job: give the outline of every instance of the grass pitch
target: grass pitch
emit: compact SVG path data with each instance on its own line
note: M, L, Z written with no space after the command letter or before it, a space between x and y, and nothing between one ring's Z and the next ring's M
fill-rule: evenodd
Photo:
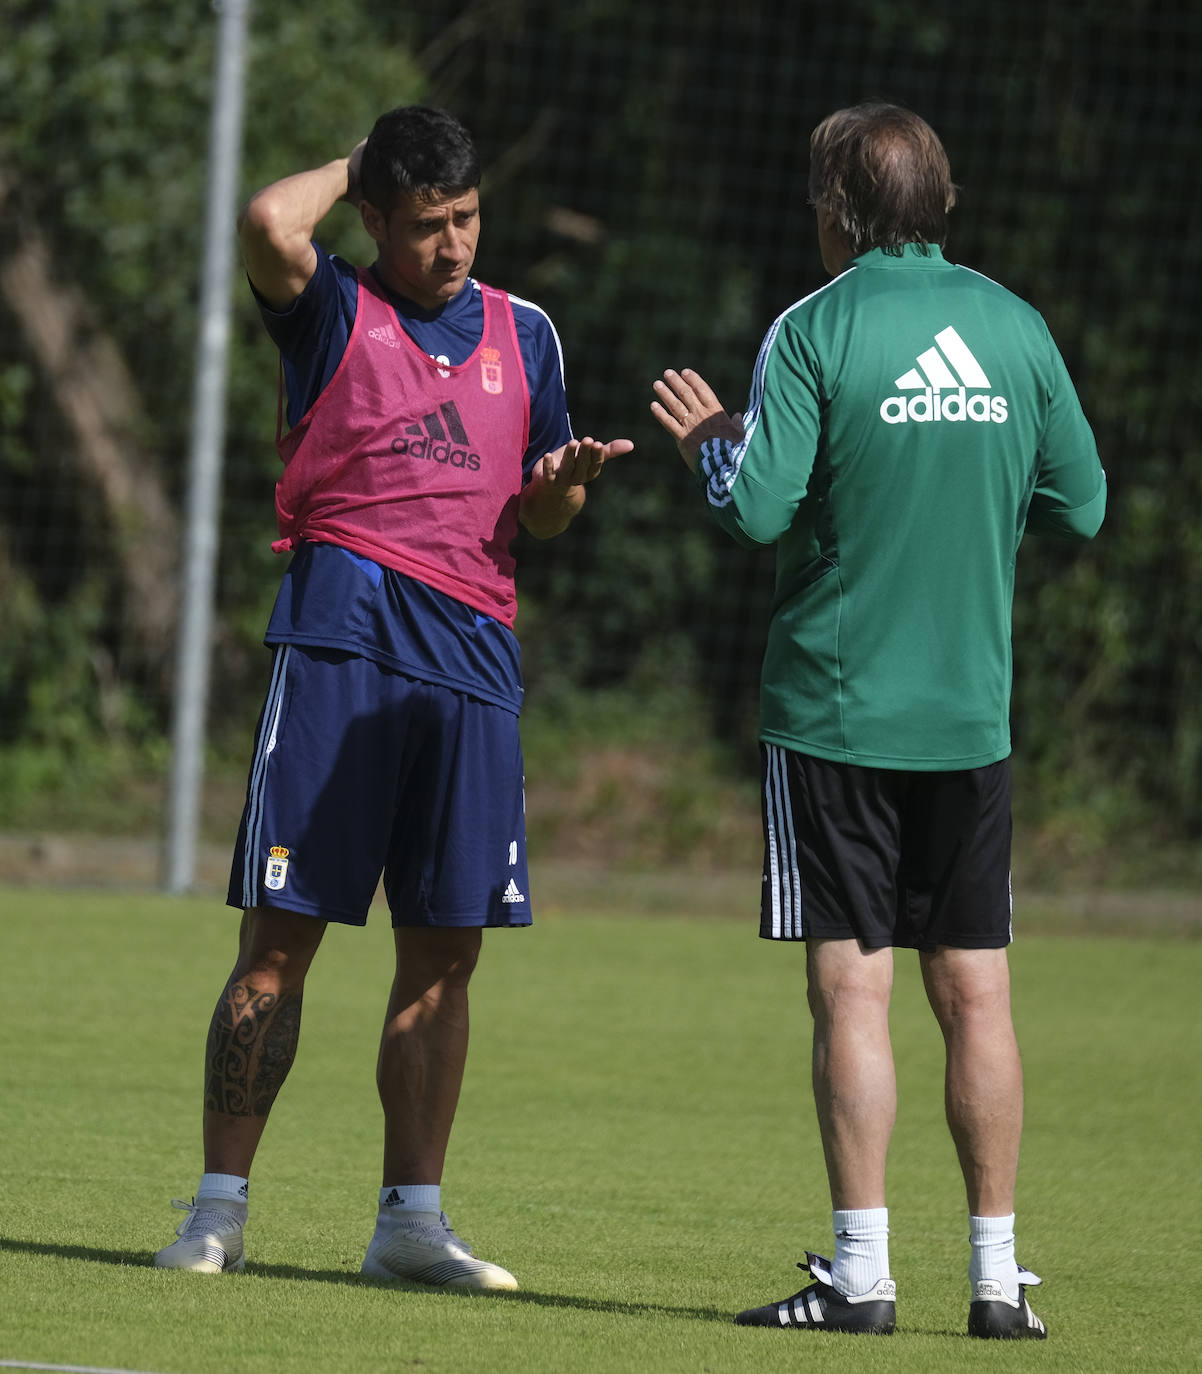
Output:
M1202 1219L1197 990L1202 983L1202 940L1043 936L1034 910L1013 951L1016 1016L1026 1064L1028 1108L1019 1204L1019 1257L1046 1280L1033 1297L1052 1334L1048 1343L988 1346L965 1337L967 1227L952 1147L942 1123L941 1041L923 1001L912 956L900 955L893 1019L901 1101L890 1172L893 1271L899 1287L899 1334L883 1339L735 1329L733 1311L796 1291L804 1249L829 1250L830 1212L810 1094L801 951L757 941L753 921L689 920L639 909L576 911L564 900L543 905L530 932L490 932L473 991L473 1045L443 1195L456 1229L523 1282L520 1294L473 1298L366 1281L357 1273L376 1209L380 1124L373 1079L376 1039L390 976L391 941L382 912L361 932L331 928L308 987L300 1057L278 1103L254 1172L245 1275L203 1276L154 1271L149 1260L181 1218L168 1201L192 1193L199 1173L199 1104L204 1028L231 961L237 919L214 899L0 888L0 961L6 990L0 1017L0 1137L4 1149L0 1245L0 1361L188 1374L326 1374L680 1371L895 1370L1187 1371L1202 1365L1202 1329L1195 1292Z

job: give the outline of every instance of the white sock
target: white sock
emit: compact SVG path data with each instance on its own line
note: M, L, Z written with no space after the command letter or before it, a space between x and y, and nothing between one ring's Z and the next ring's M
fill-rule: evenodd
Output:
M1014 1213L1005 1216L987 1217L970 1216L970 1252L969 1281L974 1287L979 1280L990 1280L999 1283L1011 1301L1017 1302L1019 1297L1018 1271L1015 1258Z
M439 1185L393 1185L380 1188L379 1197L379 1213L381 1217L408 1218L417 1213L429 1214L437 1218L441 1212L441 1189Z
M835 1252L831 1270L836 1291L848 1296L857 1296L871 1290L879 1279L890 1276L888 1252L888 1208L857 1210L834 1210L833 1225L835 1236Z
M197 1201L202 1197L208 1200L219 1200L224 1204L228 1204L230 1212L245 1215L248 1204L249 1181L245 1177L221 1173L203 1173L196 1194Z

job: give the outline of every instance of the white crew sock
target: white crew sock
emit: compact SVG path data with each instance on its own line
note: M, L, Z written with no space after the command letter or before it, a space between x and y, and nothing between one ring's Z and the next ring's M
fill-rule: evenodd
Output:
M379 1195L379 1218L412 1219L415 1214L425 1214L437 1219L441 1212L441 1189L439 1185L394 1185L381 1187Z
M1014 1213L1005 1216L989 1217L970 1216L970 1251L969 1281L972 1286L981 1280L987 1279L999 1283L1011 1301L1017 1302L1019 1297L1018 1271L1015 1258Z
M203 1173L195 1195L198 1204L202 1198L206 1201L220 1201L226 1209L235 1215L245 1218L248 1207L249 1180L245 1177L221 1173Z
M890 1277L888 1250L888 1208L857 1210L834 1210L833 1225L835 1236L835 1251L831 1272L836 1290L847 1296L858 1296L872 1289L880 1278Z

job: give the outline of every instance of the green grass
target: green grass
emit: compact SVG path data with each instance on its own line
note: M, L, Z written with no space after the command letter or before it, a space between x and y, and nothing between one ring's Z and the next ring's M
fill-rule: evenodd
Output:
M231 957L236 918L213 899L0 888L2 1206L0 1210L0 1359L195 1374L597 1371L891 1370L1187 1371L1202 1364L1202 1331L1193 1282L1202 1227L1197 990L1202 983L1202 941L1027 935L1013 949L1017 1017L1027 1070L1028 1109L1019 1205L1020 1258L1045 1277L1036 1305L1053 1333L1047 1345L989 1346L965 1338L967 1230L953 1152L941 1119L941 1047L908 956L900 956L894 1022L901 1102L890 1172L892 1251L902 1329L890 1341L738 1329L732 1311L795 1291L804 1248L828 1248L830 1217L809 1089L800 950L761 943L748 923L645 915L632 888L620 910L575 911L563 885L531 931L489 934L473 1000L473 1046L443 1194L457 1229L523 1281L519 1295L475 1298L369 1284L357 1272L375 1213L380 1125L372 1072L392 947L382 915L361 932L331 929L307 991L301 1053L255 1165L246 1275L209 1277L153 1271L148 1262L181 1216L166 1205L195 1188L203 1030Z

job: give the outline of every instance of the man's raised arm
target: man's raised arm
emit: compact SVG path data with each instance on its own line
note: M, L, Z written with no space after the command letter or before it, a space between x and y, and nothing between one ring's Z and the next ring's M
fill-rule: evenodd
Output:
M311 241L318 224L340 200L357 206L360 200L358 171L363 145L362 141L348 157L338 158L325 165L284 178L255 193L237 218L239 238L248 276L259 295L276 310L285 309L302 293L316 269L316 254Z

